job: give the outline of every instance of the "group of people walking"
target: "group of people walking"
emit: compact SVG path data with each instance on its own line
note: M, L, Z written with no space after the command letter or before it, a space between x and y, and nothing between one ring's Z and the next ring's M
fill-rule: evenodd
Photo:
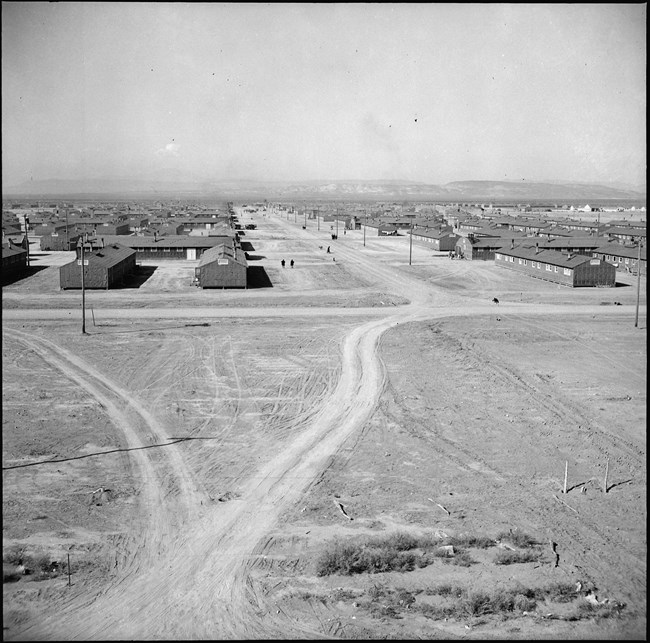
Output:
M290 267L293 268L294 266L294 261L292 258L290 261ZM285 265L285 260L283 259L282 258L281 263L281 264L284 269Z

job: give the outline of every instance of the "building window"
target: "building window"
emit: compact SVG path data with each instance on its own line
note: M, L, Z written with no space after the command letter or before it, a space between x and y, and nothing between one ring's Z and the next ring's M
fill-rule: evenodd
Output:
M164 248L163 251L165 252L169 252L172 250L169 248Z
M527 266L527 260L524 259L523 262L524 265Z
M558 267L556 266L554 266L554 272L558 273L556 272L558 272Z
M552 267L548 264L546 264L546 269L547 271L551 271L552 269Z

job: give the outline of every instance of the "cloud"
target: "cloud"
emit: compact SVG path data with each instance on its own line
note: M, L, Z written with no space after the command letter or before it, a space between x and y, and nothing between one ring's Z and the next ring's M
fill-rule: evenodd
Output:
M180 145L173 143L168 143L165 147L157 150L156 154L163 156L179 156Z

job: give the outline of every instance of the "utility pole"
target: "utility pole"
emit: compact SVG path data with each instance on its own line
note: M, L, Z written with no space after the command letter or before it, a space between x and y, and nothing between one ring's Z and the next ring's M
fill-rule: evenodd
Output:
M68 209L67 206L65 210L66 220L66 250L69 251L70 249L69 238L68 217Z
M364 228L363 233L363 244L365 248L366 242L366 237L367 217L367 209L366 207L365 212Z
M81 278L82 300L82 334L86 335L85 322L85 255L84 240L80 237L78 244L78 248L80 245L81 251L81 256L80 260L81 270Z
M27 267L30 267L29 244L28 232L29 220L28 218L25 214L24 218L25 234L25 241L27 254L26 259L26 263Z
M339 209L337 205L336 218L336 238L338 238L338 225Z
M411 265L412 251L412 239L413 223L411 220L410 225L410 229L409 256L409 265Z
M320 210L318 207L316 211L317 221L317 230L320 231Z
M638 253L637 262L637 297L635 319L635 328L638 327L639 304L640 296L641 267L641 239L637 238Z
M305 205L304 212L304 225L306 229L307 217L307 212L306 207Z

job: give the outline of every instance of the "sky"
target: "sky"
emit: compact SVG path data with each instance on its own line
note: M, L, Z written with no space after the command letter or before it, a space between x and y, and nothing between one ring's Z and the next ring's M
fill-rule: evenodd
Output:
M461 180L560 181L646 185L646 4L546 4L234 3L2 2L2 177L4 187L31 180L98 178L148 178L213 181L402 180L439 184Z

